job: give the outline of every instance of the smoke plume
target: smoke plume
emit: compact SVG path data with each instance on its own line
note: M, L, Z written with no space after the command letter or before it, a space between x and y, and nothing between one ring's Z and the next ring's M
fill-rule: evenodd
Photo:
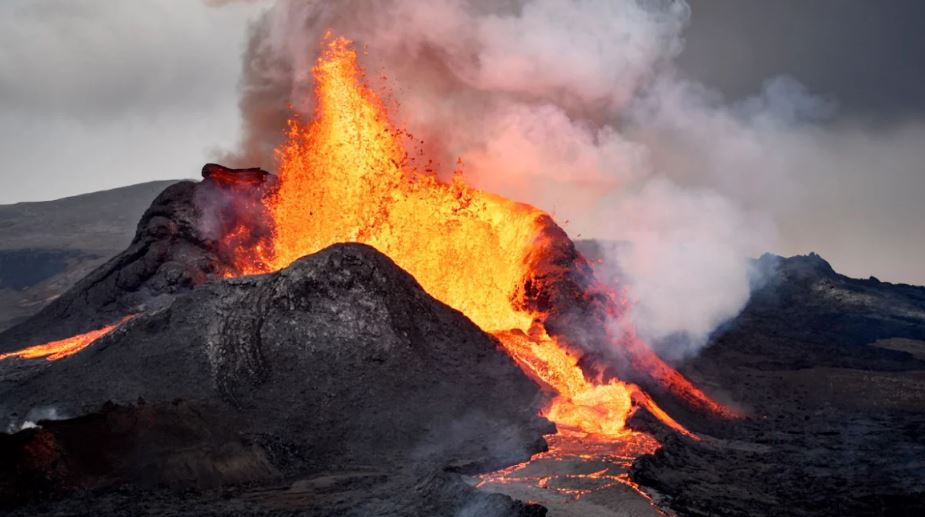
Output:
M272 164L271 151L283 139L289 104L296 112L312 113L310 69L323 33L330 29L369 50L361 57L373 84L389 92L396 124L413 132L444 174L461 158L466 176L475 186L544 208L573 236L623 243L610 247L604 276L621 278L635 302L631 319L664 357L681 358L700 349L716 326L739 312L749 297L749 258L775 247L777 227L813 197L806 184L827 185L828 172L844 164L835 151L844 146L843 131L830 123L834 105L809 95L795 80L772 78L754 97L731 104L705 87L682 78L672 63L683 47L683 31L690 14L686 2L666 0L429 0L347 0L338 2L279 0L253 28L244 63L240 106L244 121L241 146L227 158L239 165Z

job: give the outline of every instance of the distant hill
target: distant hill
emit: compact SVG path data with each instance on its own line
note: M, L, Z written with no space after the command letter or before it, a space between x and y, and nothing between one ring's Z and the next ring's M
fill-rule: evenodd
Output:
M0 330L5 329L27 317L58 296L78 280L111 257L125 249L132 240L138 220L154 198L174 181L158 181L44 202L35 202L0 205Z

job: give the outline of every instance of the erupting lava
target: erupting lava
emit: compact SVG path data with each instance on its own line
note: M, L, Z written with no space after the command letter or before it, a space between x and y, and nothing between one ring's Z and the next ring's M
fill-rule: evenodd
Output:
M112 331L131 318L130 315L118 322L93 331L60 340L33 346L14 352L0 354L0 360L15 357L26 359L46 358L50 361L58 360L77 353Z
M569 268L588 268L559 227L541 210L466 186L458 169L450 184L415 169L403 144L404 133L392 127L381 99L366 85L349 40L325 36L322 54L313 70L317 99L315 118L307 123L290 119L288 142L277 152L280 159L278 181L255 213L270 216L270 232L257 232L244 221L237 221L223 238L222 251L234 266L225 276L275 271L334 243L355 241L373 245L411 273L428 293L461 312L495 336L526 373L555 394L544 413L562 433L605 439L627 437L626 420L637 407L645 407L665 424L690 437L697 438L660 409L640 388L612 377L589 379L570 340L549 331L556 304L585 303L606 319L618 320L622 310L614 295L597 284L581 286L568 276ZM645 371L658 385L695 406L720 414L730 414L653 354L629 329L609 330L605 322L596 321L602 328L596 329L631 367ZM0 360L10 357L59 359L80 351L130 318L118 323L77 336L0 355ZM258 169L233 170L209 163L204 169L204 177L230 187L261 184L266 173Z
M316 116L308 123L290 119L288 141L279 151L278 187L265 200L273 225L271 242L261 246L240 247L236 231L224 245L233 247L234 275L274 271L334 243L357 241L376 247L413 275L428 293L466 315L480 327L494 334L525 371L557 394L544 414L562 430L614 438L628 435L624 423L635 407L644 406L665 423L690 436L688 432L658 408L638 387L615 380L590 381L578 364L578 358L558 337L547 334L548 302L544 289L551 275L543 270L541 252L552 234L565 236L546 214L536 208L468 187L457 170L451 183L415 169L401 140L406 136L390 124L383 102L366 84L349 40L327 36L313 73L316 83ZM660 360L631 335L612 340L612 346L627 346L629 360L645 365L660 383L707 408L721 413L723 409ZM608 313L617 314L617 305L612 296L606 300Z

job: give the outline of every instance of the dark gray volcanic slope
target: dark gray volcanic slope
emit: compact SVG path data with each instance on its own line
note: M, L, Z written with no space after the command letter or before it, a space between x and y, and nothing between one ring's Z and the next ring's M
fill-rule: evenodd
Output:
M366 245L343 243L304 258L278 273L205 284L163 308L140 316L77 355L54 362L9 360L0 363L0 404L8 421L17 423L47 408L75 416L111 400L122 404L145 400L137 409L111 408L88 420L52 423L0 443L13 457L25 450L51 451L69 461L27 461L24 469L40 480L41 490L64 492L72 473L87 468L72 437L84 426L86 443L104 429L117 428L107 440L122 444L134 456L151 438L141 421L159 425L178 443L158 438L147 461L117 462L97 477L77 476L95 490L110 485L249 483L275 487L234 495L238 510L257 513L274 509L309 514L403 515L452 514L467 507L504 515L538 510L505 499L472 492L452 472L495 467L521 461L544 446L542 434L552 429L538 416L539 392L493 339L458 312L432 298L388 258ZM168 513L196 513L195 496L186 510L149 494L138 497ZM116 490L92 504L101 512L126 504ZM66 509L79 500L71 497L50 510ZM42 506L31 505L21 511L39 512ZM46 472L49 464L69 467Z
M138 220L154 198L172 182L153 182L46 202L34 202L0 206L0 331L24 319L61 294L81 278L113 256L122 251L131 242Z
M748 416L696 444L668 437L660 452L636 461L634 479L667 495L670 507L682 515L884 515L925 515L925 288L881 283L875 279L857 280L837 274L817 255L783 258L767 255L756 262L756 270L765 283L755 290L744 312L715 334L708 348L683 369L693 379L741 405Z
M130 314L138 313L165 305L177 294L185 292L206 281L220 276L221 262L209 237L203 231L209 228L203 223L205 201L217 197L220 188L208 181L197 183L186 181L170 185L153 202L140 218L135 236L128 248L91 272L32 317L0 334L0 352L19 349L28 345L66 337L99 328Z

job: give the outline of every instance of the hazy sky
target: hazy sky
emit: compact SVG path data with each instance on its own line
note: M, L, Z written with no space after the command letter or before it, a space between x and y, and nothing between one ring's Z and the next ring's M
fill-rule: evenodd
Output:
M683 69L698 79L733 96L745 96L754 93L766 78L781 74L795 76L813 94L830 97L838 102L842 116L851 116L883 121L922 116L925 111L925 34L921 31L925 17L925 3L918 0L871 1L867 0L693 0L691 23L686 32L687 44L678 61Z
M0 149L4 164L0 179L0 203L48 199L157 179L196 177L202 164L220 149L233 146L238 136L237 88L248 25L266 7L259 2L235 2L218 9L193 0L2 0L0 8ZM918 29L925 16L925 2L914 0L879 2L860 0L691 0L691 21L678 63L682 72L736 100L757 93L767 78L788 74L804 84L809 92L833 101L838 111L833 123L857 128L857 138L833 140L832 150L855 141L854 150L871 144L863 173L853 170L848 180L861 187L845 191L823 185L818 203L804 203L791 219L781 221L781 254L818 250L841 270L860 277L872 273L887 279L924 283L925 213L920 207L925 190L924 142L915 141L925 118L925 34ZM870 144L873 126L892 136L887 143ZM819 224L799 224L804 215Z
M47 199L152 180L195 176L214 147L233 144L238 128L236 88L248 21L259 9L244 4L215 9L193 0L3 0L0 4L0 151L5 165L0 180L0 203Z

